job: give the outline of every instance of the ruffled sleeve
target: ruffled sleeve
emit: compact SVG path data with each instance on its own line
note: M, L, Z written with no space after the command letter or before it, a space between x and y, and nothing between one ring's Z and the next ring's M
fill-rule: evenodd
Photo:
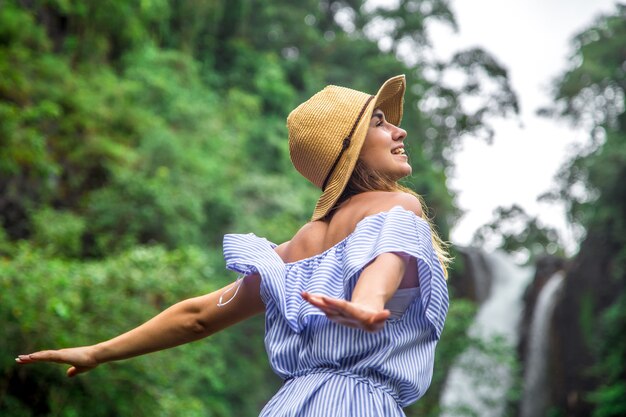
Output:
M285 264L274 249L277 245L251 233L249 234L225 234L223 242L223 251L227 269L246 275L257 273L262 277L262 282L264 289L262 296L264 303L268 304L270 298L277 301L285 300Z
M301 333L309 316L325 314L304 300L301 296L302 291L320 292L316 284L324 280L312 277L318 269L320 256L315 257L286 265L274 249L278 245L252 234L228 234L224 236L223 249L227 269L246 275L257 273L261 276L261 286L260 291L261 297L266 306L266 315L278 314L294 332ZM343 296L343 292L331 294L337 297Z

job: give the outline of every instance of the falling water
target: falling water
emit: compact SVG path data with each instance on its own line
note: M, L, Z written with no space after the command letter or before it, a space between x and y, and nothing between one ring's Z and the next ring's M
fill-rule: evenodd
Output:
M532 275L532 269L518 266L503 253L482 254L490 267L492 282L490 295L479 308L474 322L469 330L469 335L486 343L482 348L474 347L464 351L452 367L441 395L442 417L472 416L491 417L502 417L506 403L506 395L511 385L512 380L510 364L515 356L513 346L517 343L518 329L522 308L522 295Z
M564 272L558 272L551 276L541 290L532 315L525 370L523 395L520 407L520 417L535 417L544 415L548 402L548 376L547 369L548 347L551 320L557 298L563 283Z

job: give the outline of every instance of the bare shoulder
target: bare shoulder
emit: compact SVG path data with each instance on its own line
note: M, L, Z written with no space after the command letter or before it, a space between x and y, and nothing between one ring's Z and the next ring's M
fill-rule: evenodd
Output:
M279 245L274 249L284 262L292 262L312 255L322 251L327 229L327 225L321 221L305 223L290 240Z
M278 255L284 261L286 260L288 248L291 241L287 241L282 243L274 248L275 251Z
M320 253L341 241L354 231L359 221L368 216L388 211L395 207L399 206L422 217L422 206L419 199L413 194L402 192L392 192L373 191L362 193L352 197L349 201L336 211L329 222L320 220L307 223L293 236L291 240L281 244L274 249L284 262L294 262Z
M370 215L388 211L397 206L401 207L416 214L417 216L422 217L422 205L419 199L414 194L398 191L396 192L386 192L364 193L364 198L367 202L367 211L366 215Z

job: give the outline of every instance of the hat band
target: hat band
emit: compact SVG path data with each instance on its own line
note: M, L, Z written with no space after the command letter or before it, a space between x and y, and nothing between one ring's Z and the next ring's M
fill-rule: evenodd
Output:
M322 185L322 191L325 191L327 184L339 161L341 157L345 151L349 146L353 135L359 122L363 115L368 105L375 96L370 96L365 103L362 108L348 136L343 139L342 147L340 151L325 179Z

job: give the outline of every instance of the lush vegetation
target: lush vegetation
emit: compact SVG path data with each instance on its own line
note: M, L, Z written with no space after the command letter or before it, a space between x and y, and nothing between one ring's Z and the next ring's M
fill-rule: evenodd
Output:
M285 120L290 109L329 82L370 92L391 75L406 73L409 81L403 126L412 134L407 144L415 174L408 185L425 196L444 236L456 214L451 193L445 186L445 169L450 163L450 152L465 132L490 137L487 117L517 111L516 100L508 85L506 72L491 55L478 49L461 52L447 62L434 61L427 52L430 47L425 26L430 19L456 25L446 1L402 1L393 9L372 8L357 0L247 2L242 0L203 0L179 2L165 0L100 2L53 0L34 1L6 0L0 6L0 313L2 317L0 375L0 414L10 416L255 415L279 384L270 371L263 352L262 319L244 323L207 341L100 369L75 380L67 380L58 366L16 368L13 355L29 350L96 342L133 327L177 300L216 289L234 277L224 272L220 246L224 232L253 232L278 242L288 239L310 215L318 192L292 169L288 155ZM472 306L460 302L451 312L440 359L449 360L463 347L457 342L471 317ZM434 413L445 369L438 365L431 396L410 413ZM464 73L465 81L452 88L442 82L446 72ZM475 104L470 111L462 103L470 96Z

